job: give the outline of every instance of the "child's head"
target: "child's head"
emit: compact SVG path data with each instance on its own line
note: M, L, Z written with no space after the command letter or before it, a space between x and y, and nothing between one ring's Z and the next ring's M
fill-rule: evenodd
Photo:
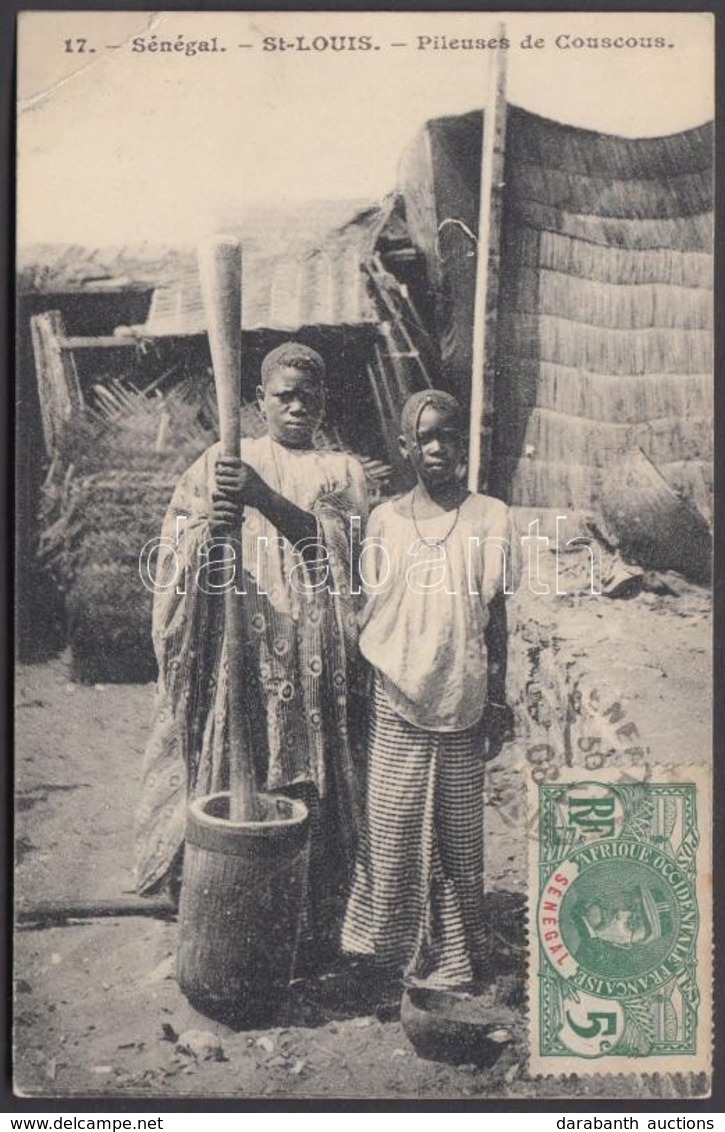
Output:
M449 483L457 479L460 466L465 457L466 445L466 424L463 409L455 398L443 391L432 389L413 394L405 403L401 416L401 435L399 440L402 453L411 463L419 481L428 487Z
M261 411L266 421L270 438L288 447L311 448L314 433L323 417L325 366L320 354L308 347L297 342L287 342L272 351L263 359L261 370L262 383L257 391Z

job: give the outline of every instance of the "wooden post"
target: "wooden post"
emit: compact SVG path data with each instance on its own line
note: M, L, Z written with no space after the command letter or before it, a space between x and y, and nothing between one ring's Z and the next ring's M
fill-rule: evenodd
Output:
M490 462L494 378L496 351L496 329L500 251L501 216L506 124L506 52L497 47L490 71L487 96L482 115L483 121L478 234L472 358L468 486L471 491L485 490ZM499 25L496 36L500 41L505 35L505 26Z
M221 452L222 456L239 457L241 440L240 414L241 396L241 298L242 270L241 247L233 238L216 237L203 242L198 249L199 270L219 409ZM243 607L234 585L224 590L226 650L228 675L230 782L230 817L233 822L249 822L257 819L256 785L244 698L244 622ZM240 574L242 570L241 552L237 564Z
M44 441L48 456L53 456L64 424L82 411L83 401L73 356L68 350L64 350L65 328L62 316L59 311L49 311L31 317L30 323Z

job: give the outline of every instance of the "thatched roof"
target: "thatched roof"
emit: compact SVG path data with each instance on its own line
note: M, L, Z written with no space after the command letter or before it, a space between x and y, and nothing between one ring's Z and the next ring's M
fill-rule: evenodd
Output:
M83 245L41 243L18 248L18 289L20 293L57 294L80 292L117 291L132 289L149 289L174 273L189 257L189 252L181 249L149 244L115 247L94 248Z
M284 329L300 315L318 314L320 325L339 322L341 315L353 322L363 321L367 312L358 282L360 255L368 254L376 239L378 220L384 223L390 207L379 208L363 201L312 201L293 208L257 206L240 211L230 211L218 220L223 230L239 238L245 257L245 326ZM179 323L179 333L195 333L198 320L193 301L199 299L195 247L190 244L167 245L148 243L95 248L76 244L39 244L18 248L18 288L21 293L52 294L162 288L155 312L160 334L170 334L169 324ZM309 297L298 300L299 311L290 311L290 295L300 290ZM195 329L184 329L184 316Z
M261 329L293 331L303 326L352 326L377 322L376 312L365 285L362 265L371 258L380 231L387 219L389 209L373 207L359 212L342 225L326 234L317 245L308 242L271 250L268 241L249 240L243 244L243 275L242 326L248 330ZM156 290L143 334L155 337L201 334L207 330L196 264L192 262Z

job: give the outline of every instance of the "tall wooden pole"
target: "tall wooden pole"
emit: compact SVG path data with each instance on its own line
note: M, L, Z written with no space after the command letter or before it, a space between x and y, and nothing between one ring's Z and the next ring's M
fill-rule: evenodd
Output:
M471 383L468 487L472 491L485 490L489 471L492 428L493 392L496 351L496 332L506 120L506 51L497 46L490 68L487 93L483 111L479 213L474 315ZM499 42L505 37L505 26L500 24L495 35Z
M238 458L240 454L241 427L240 422L241 398L241 286L242 270L241 247L234 238L214 237L202 243L198 250L199 269L219 411L221 455ZM230 776L230 819L235 822L256 821L257 811L255 780L244 699L244 666L243 657L244 635L243 606L233 584L224 591L226 654L227 661ZM242 572L241 550L236 563L238 577Z

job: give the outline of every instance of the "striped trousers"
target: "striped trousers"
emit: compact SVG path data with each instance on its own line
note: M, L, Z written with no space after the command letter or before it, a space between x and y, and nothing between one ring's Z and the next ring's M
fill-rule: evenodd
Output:
M368 775L366 812L352 889L343 926L342 945L344 951L375 957L381 964L399 969L410 984L444 988L463 987L486 974L486 937L483 915L483 759L474 752L474 732L428 732L411 725L393 710L376 678L368 748Z

